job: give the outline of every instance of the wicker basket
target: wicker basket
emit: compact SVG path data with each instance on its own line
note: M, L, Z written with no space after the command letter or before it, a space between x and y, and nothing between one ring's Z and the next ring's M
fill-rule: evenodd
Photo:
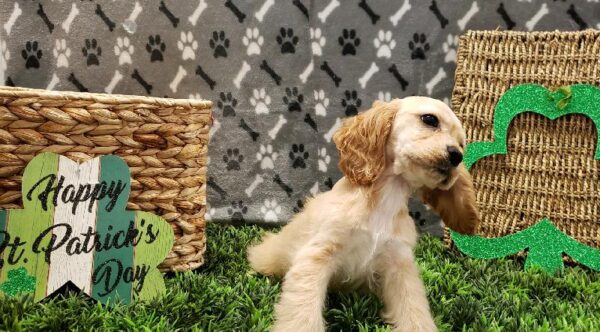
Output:
M473 165L471 171L477 192L477 200L483 220L478 233L487 237L503 236L527 228L546 216L563 232L592 247L600 248L600 161L593 159L597 140L595 127L592 120L582 115L567 115L554 120L532 113L526 113L516 117L511 124L507 138L508 154L489 156ZM460 40L452 105L465 127L469 141L493 141L493 119L495 105L506 90L521 83L539 83L550 89L580 83L600 85L600 32L590 30L581 32L539 32L533 33L488 31L466 33Z
M50 91L22 88L0 87L0 208L21 208L21 175L28 161L40 152L54 152L78 161L83 161L100 155L115 154L123 158L131 168L131 192L128 204L128 209L151 211L160 215L170 223L174 230L176 241L172 250L159 268L163 271L178 271L196 268L202 264L206 245L204 216L206 203L206 172L208 137L209 129L212 122L210 101L181 100L132 96Z

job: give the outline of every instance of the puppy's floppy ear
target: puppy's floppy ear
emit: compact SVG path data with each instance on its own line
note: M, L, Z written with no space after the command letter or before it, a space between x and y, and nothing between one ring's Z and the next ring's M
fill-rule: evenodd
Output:
M437 189L430 190L425 188L422 193L422 199L434 209L442 218L446 226L462 234L474 234L479 223L480 219L478 210L476 204L474 188L471 177L464 165L462 163L457 169L458 175L457 179L452 187L447 190Z
M374 182L384 169L386 164L386 144L392 128L394 118L399 108L399 102L386 103L378 101L374 103L372 108L365 112L345 120L342 126L335 134L333 138L340 155L339 167L351 183L362 185L369 185Z

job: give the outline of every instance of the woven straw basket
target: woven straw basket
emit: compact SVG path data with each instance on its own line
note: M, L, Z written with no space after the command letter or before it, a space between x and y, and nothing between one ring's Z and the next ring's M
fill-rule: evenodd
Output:
M566 115L553 120L531 113L517 115L511 124L507 138L508 151L507 155L493 155L480 160L470 169L477 192L476 196L482 219L478 233L487 237L503 236L525 229L546 216L563 232L592 247L600 248L600 161L593 159L597 140L596 129L592 120L582 115ZM457 66L452 102L453 108L463 123L469 141L492 141L494 108L499 99L510 88L521 83L538 83L549 89L580 83L600 85L600 32L591 30L580 32L538 32L532 33L485 31L471 31L461 37L458 51Z
M41 152L53 152L81 162L100 155L114 154L123 158L129 166L131 174L131 192L128 204L128 209L149 211L159 214L170 223L174 231L176 240L173 249L159 268L163 271L178 271L196 268L202 264L206 244L205 237L206 173L208 134L211 123L211 102L117 95L49 91L23 88L0 87L0 208L21 208L21 175L28 161Z

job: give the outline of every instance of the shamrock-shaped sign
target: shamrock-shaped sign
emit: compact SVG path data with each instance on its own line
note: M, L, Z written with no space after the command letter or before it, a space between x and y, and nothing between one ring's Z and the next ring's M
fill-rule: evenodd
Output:
M468 168L481 159L491 155L507 153L507 138L508 128L513 119L519 114L529 112L540 114L553 120L567 114L582 114L588 116L594 122L600 138L600 89L590 85L575 85L568 87L562 87L552 93L542 86L534 84L524 84L512 88L505 93L498 102L495 110L493 130L494 134L494 142L474 142L468 145L465 152L464 162ZM561 231L545 218L529 228L511 235L498 238L485 238L478 236L466 236L450 230L452 239L458 248L465 253L473 257L487 259L503 257L514 254L527 249L526 269L537 265L551 274L564 269L562 255L567 254L576 261L593 269L600 270L600 251L578 242ZM600 144L596 144L595 159L600 159Z
M32 159L26 167L22 180L22 194L24 209L0 210L0 290L8 295L31 292L36 302L45 298L70 281L83 292L102 303L129 302L138 299L149 299L165 293L164 280L156 267L166 256L171 249L174 239L172 228L165 220L151 213L125 210L130 190L130 174L126 163L117 156L107 155L78 164L65 157L50 153L43 153Z

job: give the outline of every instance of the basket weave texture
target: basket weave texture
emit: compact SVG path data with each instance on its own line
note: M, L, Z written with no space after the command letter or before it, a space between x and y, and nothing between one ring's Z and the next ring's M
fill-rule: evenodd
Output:
M211 123L211 102L117 95L50 91L22 88L0 87L0 208L21 208L21 176L26 165L37 153L52 152L63 155L80 162L102 155L115 154L124 159L130 168L131 176L131 192L128 203L128 209L154 212L168 221L173 228L176 240L171 252L159 267L163 271L178 271L196 268L203 263L203 256L206 246L204 217L206 202L206 180L208 136Z
M593 159L597 140L595 127L592 120L582 115L567 115L554 120L532 113L525 113L516 117L511 124L507 138L508 154L495 155L479 160L471 169L482 220L478 234L487 237L499 237L525 229L547 216L561 230L581 242L600 249L600 161ZM468 141L492 141L494 109L499 99L509 88L522 83L538 83L549 89L580 83L600 85L600 32L588 30L580 32L537 32L533 33L486 31L470 31L460 38L452 106L465 127Z

